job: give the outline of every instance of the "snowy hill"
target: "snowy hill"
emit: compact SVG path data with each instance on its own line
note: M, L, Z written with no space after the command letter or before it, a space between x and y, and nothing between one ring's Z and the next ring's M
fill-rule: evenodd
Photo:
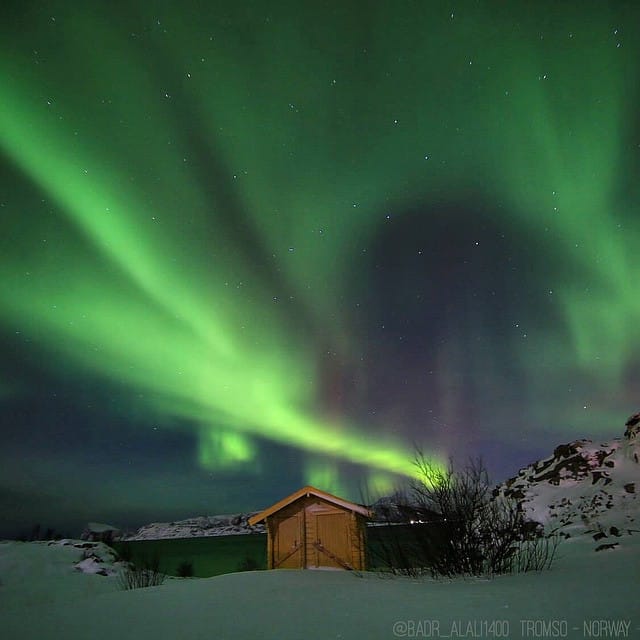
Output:
M169 578L160 586L124 592L116 574L124 568L104 543L66 540L55 542L0 542L0 627L3 637L25 640L137 638L159 640L207 638L264 638L293 639L425 637L498 637L531 638L639 637L640 619L628 595L636 592L640 565L640 434L640 413L628 420L624 437L600 444L582 440L557 447L552 456L528 466L498 488L498 492L518 499L530 517L568 537L560 546L551 570L498 576L445 579L395 577L371 572L280 570L235 573L209 578ZM245 515L194 518L172 523L155 523L141 528L130 540L248 533Z
M252 527L248 525L248 519L257 512L251 512L244 514L202 516L166 523L151 523L142 527L135 533L123 536L121 540L152 540L172 538L183 538L250 534L265 533L265 527L261 524Z
M635 414L626 423L626 429L623 437L599 444L588 440L581 440L558 446L551 456L530 465L498 487L496 493L517 499L529 518L544 525L547 530L561 532L565 537L582 532L593 532L595 539L616 538L634 532L640 532L640 458L640 414Z

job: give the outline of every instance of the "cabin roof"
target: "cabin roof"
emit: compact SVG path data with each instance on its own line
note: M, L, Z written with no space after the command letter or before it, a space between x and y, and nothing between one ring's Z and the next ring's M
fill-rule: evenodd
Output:
M348 501L318 489L312 486L305 486L259 513L250 518L247 522L252 526L264 520L271 515L299 499L303 497L307 497L312 495L366 517L371 517L371 513L366 507Z

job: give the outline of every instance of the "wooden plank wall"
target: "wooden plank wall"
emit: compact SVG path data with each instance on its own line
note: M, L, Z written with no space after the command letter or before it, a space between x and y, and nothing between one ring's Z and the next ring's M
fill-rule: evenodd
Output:
M267 543L268 567L275 568L277 550L279 546L277 525L280 520L297 513L303 518L301 523L303 547L297 555L295 567L300 568L320 566L334 566L339 567L341 563L332 562L330 558L316 548L315 544L319 538L316 528L316 515L344 514L344 533L336 530L336 536L331 536L333 546L341 560L358 571L366 569L365 536L365 519L360 515L314 496L308 496L300 499L267 518L267 527L268 539ZM343 528L340 519L335 519L338 529ZM337 542L338 538L344 536L344 541ZM287 565L292 568L291 562Z

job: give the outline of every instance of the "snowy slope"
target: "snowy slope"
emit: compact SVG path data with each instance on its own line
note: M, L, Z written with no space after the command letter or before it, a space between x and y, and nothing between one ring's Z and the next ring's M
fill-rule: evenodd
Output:
M605 443L595 443L590 440L581 440L558 446L551 456L528 466L498 488L498 493L518 499L529 518L544 525L548 531L557 531L567 535L591 533L604 544L615 544L615 538L640 530L640 414L636 414L627 421L624 436Z
M619 548L595 554L584 537L570 539L564 543L556 566L550 571L482 579L435 580L384 577L374 574L287 570L237 573L206 579L170 579L161 586L133 591L118 591L116 578L81 574L69 567L63 571L59 561L67 549L30 544L0 544L0 636L13 640L135 639L140 640L220 640L229 639L326 640L332 638L373 640L400 637L454 637L472 637L545 638L542 625L554 622L564 638L586 638L585 625L613 624L628 637L640 636L640 614L634 601L640 574L640 535L626 536ZM481 631L497 620L493 635ZM24 568L18 581L15 571L17 566Z
M116 553L103 543L74 540L62 540L54 542L32 542L0 541L0 615L7 606L28 602L33 605L49 604L64 601L78 602L86 598L113 591L116 586L115 576L120 567L116 560Z

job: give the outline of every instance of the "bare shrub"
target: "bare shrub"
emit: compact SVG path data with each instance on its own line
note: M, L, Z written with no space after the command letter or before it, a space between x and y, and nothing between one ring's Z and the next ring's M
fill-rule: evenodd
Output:
M129 564L127 568L121 571L118 575L119 585L121 589L126 590L158 586L164 582L166 575L160 571L160 565L159 558L156 554L151 559Z
M183 578L192 577L194 576L194 566L192 561L183 560L178 566L176 570L176 575Z
M408 575L419 575L427 572L434 576L479 575L521 572L551 568L560 539L556 536L546 537L541 529L526 519L520 505L513 499L492 495L492 487L486 469L481 459L470 460L463 468L456 468L451 460L446 468L433 464L419 451L414 456L419 478L411 485L410 498L405 504L396 504L396 511L403 514L404 526L390 527L378 548L380 559L393 572Z
M517 546L516 552L509 558L509 562L504 571L506 573L517 573L541 570L550 569L555 559L556 551L562 539L558 534L548 535L539 534L533 537L520 541Z

